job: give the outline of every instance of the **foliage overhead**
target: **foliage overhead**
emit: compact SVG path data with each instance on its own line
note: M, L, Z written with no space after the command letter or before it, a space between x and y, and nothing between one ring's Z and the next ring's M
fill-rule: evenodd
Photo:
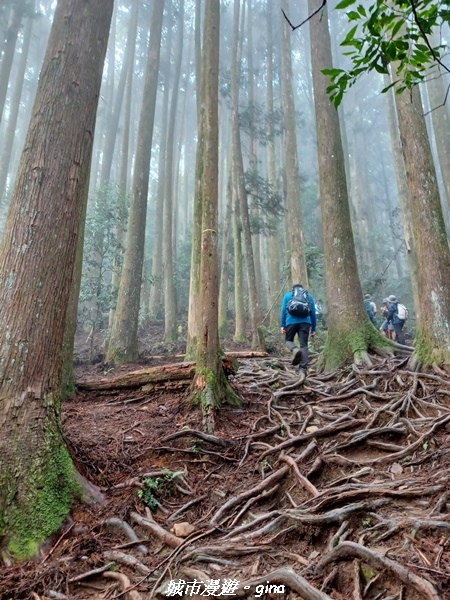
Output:
M351 28L340 45L348 50L342 54L350 58L352 64L349 70L335 68L325 69L321 72L330 77L330 84L327 90L334 105L339 106L345 91L354 84L361 75L374 70L382 74L389 74L388 66L394 62L393 83L382 90L384 92L396 85L396 93L400 93L423 81L430 68L440 67L449 73L448 69L441 61L448 47L441 39L438 44L432 42L434 33L439 33L442 25L450 22L450 3L446 0L392 0L388 2L377 0L367 8L355 0L342 0L335 7L339 10L345 10Z

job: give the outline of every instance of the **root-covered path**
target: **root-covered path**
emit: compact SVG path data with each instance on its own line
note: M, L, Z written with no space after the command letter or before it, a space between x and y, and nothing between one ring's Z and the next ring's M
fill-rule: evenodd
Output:
M294 369L286 359L268 357L242 360L231 384L244 400L242 408L225 407L217 417L215 436L201 432L201 416L178 391L112 390L82 393L64 405L64 426L74 457L83 475L101 488L105 499L102 505L77 506L72 520L42 551L40 559L26 567L6 567L0 577L1 598L94 598L239 597L378 600L450 599L450 379L441 373L408 373L405 359L382 360L369 370L347 369L324 376L311 373L304 384L299 386Z

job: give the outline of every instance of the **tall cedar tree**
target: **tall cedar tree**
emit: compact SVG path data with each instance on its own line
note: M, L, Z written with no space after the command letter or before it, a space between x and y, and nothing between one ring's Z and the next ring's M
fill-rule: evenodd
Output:
M450 254L442 211L437 180L418 87L416 86L411 91L396 95L395 99L406 170L414 240L416 249L420 312L416 336L416 350L410 362L412 368L437 364L445 367L450 370Z
M129 217L126 241L126 246L115 315L106 360L117 363L130 362L138 358L138 326L143 269L148 190L154 119L158 79L164 0L156 0L153 4L150 39L148 49L145 82L139 124Z
M363 303L361 285L359 281L347 189L343 149L341 140L338 114L326 93L327 78L322 74L322 70L332 68L332 60L327 11L326 7L310 19L310 37L318 148L319 173L328 306L328 336L322 359L322 365L325 370L333 370L352 357L356 363L363 362L370 363L367 350L372 349L383 354L389 353L384 339L369 321ZM312 15L322 3L318 0L308 0L309 11Z
M201 177L202 211L201 258L200 267L200 305L199 310L200 322L196 361L196 370L193 385L195 399L202 406L206 429L210 430L214 429L213 410L218 408L227 395L232 393L225 379L220 352L218 329L218 86L220 27L220 0L208 0L205 7L202 61L202 90L203 96L201 121L203 133L202 155L197 155L197 159L202 161Z
M0 519L1 547L18 558L35 554L39 544L59 527L70 509L73 498L80 490L73 465L62 435L60 413L62 348L81 218L86 200L96 112L113 5L113 0L78 1L74 0L59 0L43 65L31 120L14 188L5 230L0 249Z
M285 136L286 186L286 206L288 214L287 222L289 241L291 277L292 283L301 283L305 286L309 285L306 265L305 248L302 229L302 222L300 200L300 179L297 144L295 107L294 100L290 32L288 23L283 19L282 26L281 68L282 74L282 102ZM287 13L289 4L288 0L280 0L282 9Z

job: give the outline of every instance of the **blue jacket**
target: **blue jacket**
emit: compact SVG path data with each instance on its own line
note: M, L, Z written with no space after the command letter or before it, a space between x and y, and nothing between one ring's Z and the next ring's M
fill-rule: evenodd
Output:
M316 332L316 317L315 302L312 296L308 292L308 298L310 303L311 309L311 314L307 317L296 317L288 313L286 309L287 304L288 300L292 297L293 293L292 290L284 294L280 315L280 323L282 328L284 328L288 325L299 323L311 323L311 332Z
M387 321L393 324L393 325L401 323L404 323L404 321L398 318L398 302L391 302L389 305L387 316Z

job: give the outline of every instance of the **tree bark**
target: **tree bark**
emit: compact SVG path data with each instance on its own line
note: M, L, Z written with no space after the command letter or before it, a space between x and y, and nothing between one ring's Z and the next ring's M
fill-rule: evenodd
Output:
M0 532L1 546L17 557L33 556L42 541L59 527L69 510L75 494L79 492L72 463L62 435L60 416L62 349L81 220L86 199L96 111L113 5L112 0L81 3L77 0L60 0L57 6L26 141L17 177L0 252L0 378L2 382L0 397Z
M174 142L176 113L178 105L178 96L183 46L184 16L184 0L180 0L177 23L177 30L178 36L175 50L176 56L174 77L173 77L167 136L165 177L164 198L164 222L163 226L164 232L164 318L165 322L164 333L164 342L175 342L177 335L176 301L176 287L174 281L173 223L174 219L173 211L174 169Z
M311 52L317 132L319 172L327 288L328 323L328 334L321 364L325 370L333 370L351 358L358 363L370 363L367 352L369 348L380 349L387 343L370 322L364 307L362 291L358 274L347 188L343 150L342 146L338 114L326 93L327 79L322 73L323 69L332 68L332 60L327 11L326 7L310 19ZM310 15L320 7L320 0L309 0L308 4Z
M450 368L450 252L447 240L436 175L418 88L414 87L410 92L395 95L399 126L403 150L409 194L412 223L417 259L420 317L418 322L416 338L416 349L410 364L414 369L419 365L426 366L435 363Z
M194 399L202 406L205 428L211 431L214 427L213 411L220 406L226 396L227 384L221 362L218 329L218 167L218 92L219 70L220 18L220 0L209 0L205 7L202 65L203 96L202 100L202 118L204 141L202 159L203 164L201 185L202 199L202 222L200 280L200 313L201 317L197 353L196 370L193 385Z
M261 322L261 311L257 286L251 234L248 202L244 179L244 175L239 118L239 77L238 73L239 55L239 1L234 4L234 16L231 73L231 102L232 146L233 176L236 194L239 202L240 218L242 229L242 238L246 264L248 290L250 299L249 306L250 318L252 329L252 348L259 346L258 328Z
M130 210L126 240L126 247L115 316L107 353L107 360L118 364L136 359L139 353L137 336L143 267L148 187L157 88L164 0L155 0L152 11L151 32L147 58L147 67L139 124Z
M283 19L282 26L282 47L281 60L282 82L282 100L285 136L285 148L287 196L286 200L288 215L288 229L291 275L292 284L299 283L307 287L308 281L302 226L300 199L300 179L298 159L294 97L293 93L290 30L287 21ZM288 15L288 0L281 0L281 6Z

